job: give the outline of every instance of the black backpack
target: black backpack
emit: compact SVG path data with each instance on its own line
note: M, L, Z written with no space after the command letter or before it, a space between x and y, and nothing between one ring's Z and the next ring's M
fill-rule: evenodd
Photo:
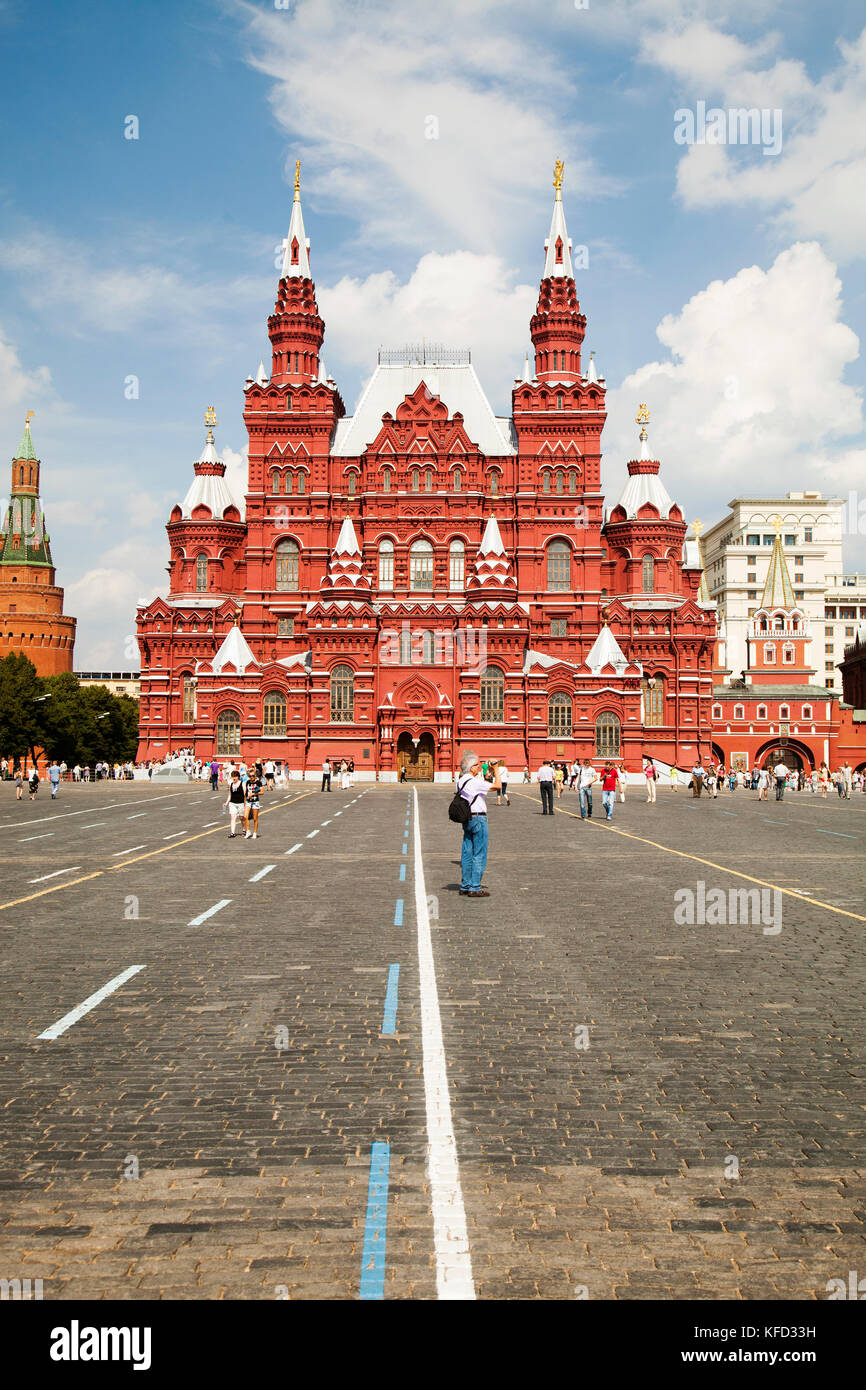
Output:
M449 806L448 815L450 820L465 827L468 823L470 816L470 806L468 800L462 796L460 788L460 782L458 782L457 790Z

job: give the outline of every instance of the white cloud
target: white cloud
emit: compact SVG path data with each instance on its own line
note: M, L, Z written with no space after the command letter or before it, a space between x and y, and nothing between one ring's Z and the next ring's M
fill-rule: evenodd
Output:
M749 266L727 281L715 281L693 297L678 314L665 317L656 332L671 356L639 367L610 396L611 421L605 439L607 494L611 506L621 488L624 462L636 454L635 406L643 400L652 408L651 447L662 461L662 475L671 494L694 514L696 508L709 522L733 495L778 495L790 490L821 487L846 495L848 487L862 487L866 453L849 442L864 429L861 393L844 381L845 368L859 356L858 338L841 319L840 283L833 264L816 243L798 243L779 255L768 270Z
M817 237L841 260L862 256L866 239L866 28L853 43L839 42L840 63L816 82L811 82L803 62L780 58L770 65L762 63L774 41L770 37L749 45L702 20L645 36L640 56L672 75L692 104L699 99L727 108L754 107L782 112L783 147L780 154L771 157L727 145L691 144L678 165L677 190L685 206L692 209L752 203L764 209L780 236Z
M567 159L569 186L588 196L613 189L613 181L599 173L587 152L587 132L567 116L575 77L558 58L559 46L538 28L537 20L574 38L576 17L554 8L542 17L509 0L439 0L430 23L425 9L392 0L369 6L338 0L298 0L290 13L247 7L254 66L275 80L270 100L276 117L313 168L305 172L305 187L324 201L362 221L361 239L372 251L383 244L466 246L480 253L501 248L514 231L522 235L529 210L538 205L526 192L548 188L554 157Z
M408 342L440 341L451 347L470 347L479 377L490 393L504 388L522 371L521 345L529 342L529 322L537 301L537 287L514 284L514 274L498 256L461 251L445 255L430 253L421 258L408 280L402 284L390 270L360 280L345 278L318 293L323 312L331 326L328 337L341 361L369 369L379 346L396 347ZM497 409L508 410L509 398L494 401Z
M248 445L240 451L236 451L230 447L222 446L220 450L220 455L226 465L226 471L225 480L231 494L239 507L242 518L245 514L245 496L248 489Z
M23 411L33 407L51 391L51 373L45 366L27 370L21 362L16 347L8 341L0 328L0 418L10 423L4 429L11 428L15 440L10 438L8 452L18 445L23 427ZM21 420L15 425L13 416L21 413Z
M77 617L78 626L74 660L76 669L136 669L140 663L135 643L135 611L138 603L152 599L159 591L126 565L122 556L120 564L100 564L66 586L65 611Z

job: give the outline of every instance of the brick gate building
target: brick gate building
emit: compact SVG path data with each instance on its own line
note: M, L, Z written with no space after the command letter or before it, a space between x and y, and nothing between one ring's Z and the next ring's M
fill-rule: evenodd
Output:
M604 379L581 356L586 322L577 298L559 172L537 308L529 326L534 355L513 387L511 415L496 417L466 351L429 347L384 352L351 417L321 358L325 326L318 312L297 181L276 304L268 323L273 361L244 386L244 418L250 441L245 509L229 493L209 411L207 439L187 494L168 519L170 591L137 613L142 669L140 759L191 746L202 756L264 755L313 775L325 756L353 758L357 773L394 781L405 763L409 777L450 780L462 746L505 758L515 771L545 758L614 757L636 772L644 752L685 767L709 752L716 609L701 593L701 555L650 454L643 406L639 446L618 501L606 512L601 487L601 436L606 417Z

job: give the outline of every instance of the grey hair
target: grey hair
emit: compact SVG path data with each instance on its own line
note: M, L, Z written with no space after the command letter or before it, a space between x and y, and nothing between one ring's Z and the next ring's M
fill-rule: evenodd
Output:
M473 750L467 750L462 754L460 764L461 774L468 773L473 765L478 761L478 756Z

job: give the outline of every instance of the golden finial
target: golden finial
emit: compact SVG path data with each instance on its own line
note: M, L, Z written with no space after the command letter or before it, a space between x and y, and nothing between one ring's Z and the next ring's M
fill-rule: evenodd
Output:
M35 413L32 409L26 413L25 420L25 426L28 427L32 418L33 418Z
M217 426L218 422L214 406L210 406L206 409L204 421L208 431L207 438L207 442L214 443L213 428Z
M301 161L297 159L296 164L294 187L294 202L300 202L300 175Z
M640 403L638 409L638 413L635 418L635 422L644 425L650 421L651 413L645 403Z
M562 159L555 160L553 185L556 192L556 196L557 200L561 200L561 192L565 165Z
M698 541L704 528L704 523L699 519L695 519L692 524L692 528L695 536Z
M773 525L777 536L781 533L783 524L782 518L777 514L776 514L770 518L770 521Z

